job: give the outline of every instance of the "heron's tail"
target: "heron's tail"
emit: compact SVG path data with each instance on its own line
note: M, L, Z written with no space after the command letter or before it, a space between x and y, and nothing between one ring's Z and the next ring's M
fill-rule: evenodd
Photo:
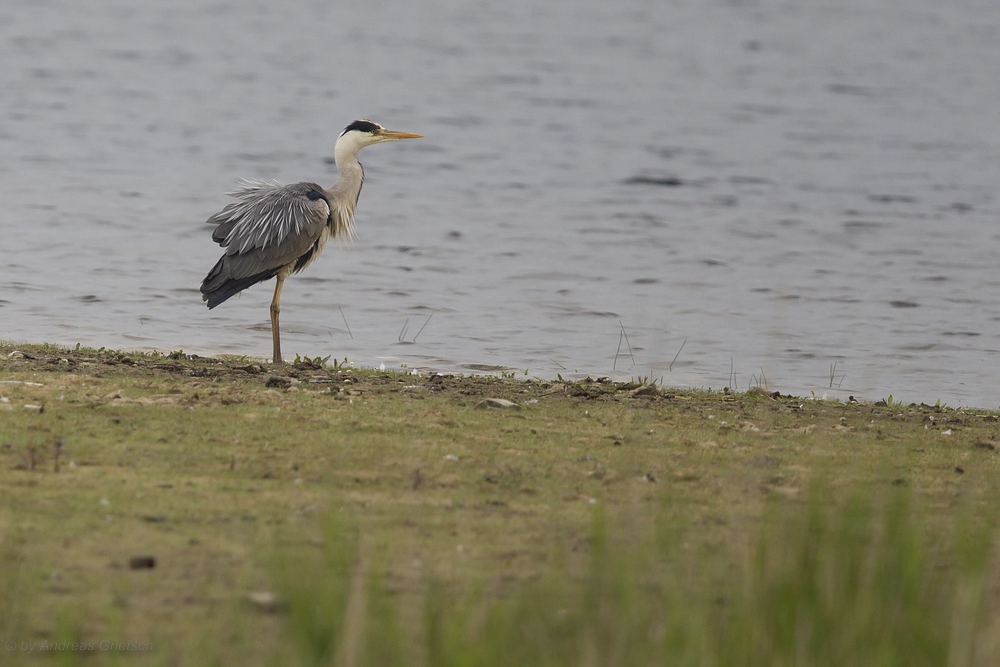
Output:
M228 261L229 257L225 254L216 264L208 274L201 285L202 299L206 302L209 309L216 307L241 291L253 285L271 278L277 274L279 269L270 269L247 277L235 278L230 276Z

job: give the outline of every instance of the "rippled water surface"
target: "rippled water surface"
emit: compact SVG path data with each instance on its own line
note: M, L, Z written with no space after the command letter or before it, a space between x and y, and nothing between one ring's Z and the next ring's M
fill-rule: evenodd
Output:
M285 354L334 355L365 365L457 371L502 367L542 377L592 375L663 377L667 384L720 388L735 381L742 389L764 376L770 389L995 407L1000 404L996 186L1000 177L1000 5L984 2L875 0L833 2L606 0L477 2L260 3L7 0L0 8L0 338L98 346L269 356L268 282L209 312L197 287L220 253L204 222L241 176L333 182L332 148L340 129L364 116L427 138L365 149L367 179L357 215L359 238L342 251L331 243L320 260L287 283L281 300Z

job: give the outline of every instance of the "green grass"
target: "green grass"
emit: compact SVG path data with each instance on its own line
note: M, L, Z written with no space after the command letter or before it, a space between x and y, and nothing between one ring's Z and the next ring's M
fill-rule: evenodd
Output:
M264 655L240 655L249 648L248 616L258 613L240 601L198 632L186 650L151 653L149 664L245 664L245 660L306 667L335 664L385 666L422 664L435 667L622 665L722 666L833 665L935 666L997 664L996 599L989 587L996 577L991 554L992 526L973 527L967 514L944 549L928 548L929 527L906 488L874 496L860 494L837 506L824 501L818 486L807 504L775 503L744 546L732 552L692 555L693 529L664 505L660 521L639 540L616 535L600 506L594 512L584 573L574 577L557 558L537 578L502 586L478 577L460 582L424 581L420 588L418 627L404 627L404 601L387 581L383 565L357 532L331 517L326 520L322 546L308 550L277 546L266 571L277 593L275 640L262 648ZM57 665L115 664L123 655L94 650L41 653ZM51 642L88 642L80 614L64 610ZM20 598L6 598L2 628L7 636L20 629L9 622ZM15 650L7 655L26 664L39 658ZM16 582L6 569L3 584Z
M901 489L878 496L856 495L842 505L829 506L818 486L808 504L775 504L751 537L745 560L731 553L691 559L689 535L672 517L647 534L641 550L621 549L636 542L609 534L609 524L600 508L595 512L586 573L577 579L555 564L539 579L488 593L480 585L456 591L429 581L423 594L424 616L419 639L408 644L399 623L399 602L377 574L368 575L366 587L359 586L366 559L350 549L355 537L333 530L328 549L308 567L276 571L288 606L286 632L288 650L280 664L323 665L338 657L339 664L398 665L421 663L438 667L486 667L494 665L689 665L693 666L854 665L997 665L995 601L989 603L991 527L960 525L946 549L933 552L926 547L928 525L912 507L912 493Z
M998 488L997 413L938 406L847 404L751 394L728 395L605 383L525 382L503 378L423 377L300 364L276 369L257 361L18 346L33 358L12 357L0 348L0 484L0 664L163 665L963 665L997 665L997 570L992 550ZM94 644L95 650L26 654L19 645L65 641ZM153 642L150 651L100 651L100 641ZM512 399L520 410L476 410L484 397ZM130 569L130 557L155 556L155 569Z

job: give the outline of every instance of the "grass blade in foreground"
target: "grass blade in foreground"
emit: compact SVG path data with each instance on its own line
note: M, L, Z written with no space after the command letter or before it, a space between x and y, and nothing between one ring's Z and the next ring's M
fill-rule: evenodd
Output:
M651 532L641 553L622 548L599 509L595 514L589 569L581 579L554 567L544 578L507 587L470 586L466 594L432 583L425 594L425 627L418 632L401 633L394 600L376 576L365 590L366 604L345 600L345 592L361 590L345 567L346 537L330 542L325 562L342 565L295 571L301 582L290 597L290 633L325 637L318 651L312 641L300 641L299 665L329 664L331 638L351 633L342 611L332 615L328 609L367 608L366 646L338 664L404 664L404 653L433 667L488 667L494 665L681 665L749 667L779 665L897 665L901 666L996 665L996 627L987 624L991 609L984 602L991 531L960 528L953 548L937 553L929 552L927 527L907 491L896 491L885 499L856 496L842 506L829 509L816 490L805 505L781 504L771 509L749 548L748 562L739 562L731 553L693 559L685 552L684 529L658 536ZM421 644L401 647L404 635ZM385 647L370 638L386 637ZM961 567L940 567L954 561Z

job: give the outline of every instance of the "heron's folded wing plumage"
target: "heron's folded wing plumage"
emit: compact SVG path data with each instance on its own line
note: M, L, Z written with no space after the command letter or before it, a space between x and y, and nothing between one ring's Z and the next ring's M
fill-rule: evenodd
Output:
M229 278L240 278L285 265L304 255L320 237L330 217L330 208L321 187L313 183L298 183L287 185L262 181L247 181L237 190L229 194L238 200L207 220L217 225L212 238L226 249Z

